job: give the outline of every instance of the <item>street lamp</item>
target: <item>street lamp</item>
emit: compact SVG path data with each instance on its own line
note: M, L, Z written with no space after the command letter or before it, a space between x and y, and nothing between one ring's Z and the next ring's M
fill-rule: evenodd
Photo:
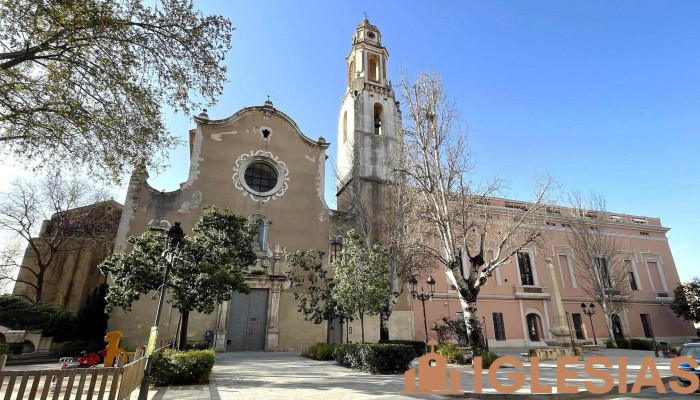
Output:
M165 295L167 289L168 275L175 262L180 256L182 249L185 236L180 222L175 222L174 226L170 227L166 235L165 248L162 255L166 262L166 268L162 284L160 287L160 296L154 324L151 330L147 351L148 355L146 369L141 383L138 400L147 400L148 394L148 389L150 384L153 359L153 354L158 334L158 327Z
M592 319L592 315L596 314L595 313L595 305L592 303L590 304L589 309L587 309L585 303L581 303L581 308L583 313L589 316L590 323L594 338L594 342L597 346L597 341L593 324Z
M428 340L427 320L425 308L425 302L430 299L434 296L435 286L435 279L430 275L426 281L429 286L429 293L424 292L424 288L422 286L420 293L416 291L416 287L418 282L415 276L411 276L409 280L410 290L412 296L416 299L422 301L424 320L424 325L426 337L425 339L427 344Z

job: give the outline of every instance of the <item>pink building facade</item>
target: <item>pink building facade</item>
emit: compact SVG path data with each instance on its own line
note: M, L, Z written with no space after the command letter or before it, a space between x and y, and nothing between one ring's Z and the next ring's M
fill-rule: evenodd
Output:
M576 278L576 267L571 248L567 243L567 234L570 230L562 214L552 213L547 222L547 242L542 248L526 248L507 263L499 267L482 290L477 301L479 318L485 326L490 347L545 346L547 341L554 338L549 331L554 322L549 274L545 262L546 257L552 260L565 311L569 313L575 340L594 343L594 337L601 346L609 336L602 310L581 288ZM606 218L606 232L618 237L624 251L623 260L629 275L632 297L627 310L612 318L615 337L634 338L650 338L653 334L657 341L665 341L672 344L683 342L696 336L693 324L677 317L670 308L674 289L680 281L666 235L670 228L663 227L659 218L653 218L607 213ZM436 336L431 327L443 317L462 318L462 311L456 290L447 277L442 266L437 264L432 273L436 281L434 298L425 303L429 336ZM425 339L422 304L413 300L415 338L419 340ZM518 203L501 199L493 199L490 206L507 214L509 207L515 207ZM595 314L590 317L582 312L581 303L588 305L595 303Z

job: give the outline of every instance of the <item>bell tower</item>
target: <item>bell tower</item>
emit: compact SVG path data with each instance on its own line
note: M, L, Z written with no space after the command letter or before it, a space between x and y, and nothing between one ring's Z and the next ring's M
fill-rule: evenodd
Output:
M352 47L350 53L346 59L347 65L346 91L342 101L338 126L338 178L337 187L339 195L343 192L351 179L356 178L381 184L388 181L392 152L400 135L400 112L391 83L387 78L387 62L389 55L387 50L383 45L380 31L365 18L357 27L352 37Z

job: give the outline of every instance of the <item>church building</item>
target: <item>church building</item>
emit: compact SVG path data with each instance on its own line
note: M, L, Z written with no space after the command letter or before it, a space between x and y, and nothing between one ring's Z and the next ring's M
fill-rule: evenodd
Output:
M258 233L253 246L258 258L246 276L251 294L234 293L231 300L223 303L210 315L190 313L189 338L196 341L210 337L216 351L264 350L269 351L295 350L326 340L327 325L307 322L297 308L294 292L286 275L283 252L314 249L326 251L326 267L342 249L343 214L350 205L345 199L354 178L363 180L362 198L370 216L377 216L382 212L378 201L386 185L392 151L400 139L401 114L395 93L387 76L389 53L383 45L380 30L366 19L355 30L347 59L346 90L341 102L337 132L338 210L330 209L324 199L326 176L326 160L330 143L323 137L311 138L287 115L268 100L263 105L244 108L228 116L209 116L206 111L194 117L195 127L189 133L190 165L188 178L173 192L162 192L151 187L144 172L134 173L131 177L114 248L115 253L129 251L127 238L151 230L166 230L178 220L188 235L199 218L204 205L214 205L247 217L258 225ZM489 337L494 344L513 345L535 344L546 339L550 318L543 257L553 257L562 272L570 271L571 262L560 238L547 249L547 254L528 253L526 279L517 270L524 268L525 256L519 256L513 264L504 266L480 298ZM644 295L628 315L620 316L620 326L627 336L643 336L643 322L637 314L651 315L655 328L667 336L681 337L693 334L692 326L672 318L668 304L678 278L663 227L659 221L621 215L620 221L611 220L621 235L634 236L638 245L629 257L630 268L639 279L639 289ZM112 311L108 329L123 331L127 347L134 347L147 342L158 302L147 295L133 305L131 312ZM389 332L392 339L425 339L421 303L413 301L405 288L389 321ZM426 304L429 323L444 316L459 317L458 299L438 265L433 272L438 283L434 300ZM166 303L159 330L161 339L176 336L179 314ZM576 288L570 274L563 274L561 286L570 291L564 296L566 307L575 313L581 300L590 303ZM334 324L332 341L360 341L359 322L344 325ZM379 340L379 316L365 321L366 341ZM608 335L597 321L595 327L599 337ZM537 337L529 335L529 325L535 326ZM579 316L579 325L587 322ZM343 77L339 70L339 85Z

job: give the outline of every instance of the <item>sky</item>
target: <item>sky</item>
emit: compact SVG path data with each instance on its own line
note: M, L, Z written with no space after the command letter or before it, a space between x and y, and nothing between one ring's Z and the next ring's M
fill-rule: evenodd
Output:
M565 192L575 187L585 192L594 191L606 197L609 211L660 218L671 230L667 235L682 281L700 275L700 241L694 231L700 226L700 95L700 2L616 1L557 2L517 1L463 1L441 2L395 1L354 2L336 1L303 2L293 1L193 1L205 14L217 13L229 17L236 28L226 62L228 80L218 104L209 108L210 119L222 119L247 106L261 105L270 95L275 107L292 117L307 136L335 142L340 103L345 90L346 64L353 32L366 10L371 22L379 28L389 54L388 79L398 82L400 69L413 76L421 69L433 68L444 76L444 86L468 129L470 149L477 164L475 174L483 179L498 176L509 183L504 196L526 200L531 197L534 176L551 172ZM173 190L186 179L189 166L187 145L172 152L167 171L149 180L156 189ZM165 120L172 133L184 139L194 125L190 116L168 114ZM326 188L327 203L334 207L334 182L329 173ZM22 168L5 168L0 177L0 187ZM127 182L115 189L115 199L123 201ZM337 150L334 142L328 153L333 163Z

